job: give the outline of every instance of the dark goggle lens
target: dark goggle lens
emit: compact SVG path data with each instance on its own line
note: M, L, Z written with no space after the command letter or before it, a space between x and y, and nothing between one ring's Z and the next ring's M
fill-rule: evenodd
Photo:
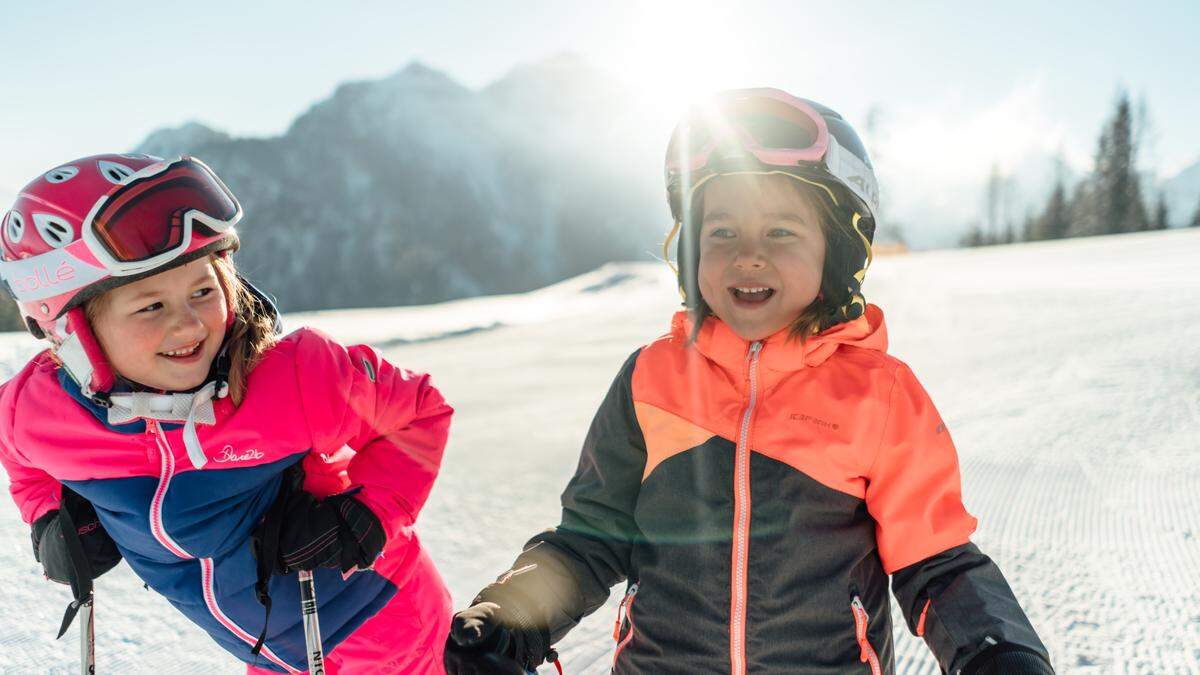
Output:
M192 211L198 211L218 221L230 221L238 212L238 204L211 173L194 164L184 163L162 173L130 184L113 194L92 221L95 234L117 261L136 262L170 251L181 245L184 234L184 215ZM216 232L200 223L195 223L199 229L210 236Z

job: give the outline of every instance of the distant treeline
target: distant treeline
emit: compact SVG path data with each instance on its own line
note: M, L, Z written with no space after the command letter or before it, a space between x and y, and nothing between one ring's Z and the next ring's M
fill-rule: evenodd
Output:
M1069 190L1061 163L1055 185L1041 211L1029 211L1019 224L1005 214L1004 200L1010 181L994 166L987 185L985 199L986 211L984 224L973 224L962 239L964 246L976 246L1167 229L1170 216L1165 194L1161 190L1153 201L1144 192L1137 165L1139 137L1135 115L1127 93L1123 92L1117 98L1114 112L1101 131L1093 170ZM1200 226L1200 203L1188 222L1193 227Z

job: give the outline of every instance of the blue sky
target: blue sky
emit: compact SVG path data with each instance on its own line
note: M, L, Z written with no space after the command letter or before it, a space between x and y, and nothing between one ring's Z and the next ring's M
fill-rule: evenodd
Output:
M131 148L153 129L195 120L237 135L277 135L299 114L346 80L382 77L417 58L472 87L484 86L518 65L569 50L638 87L666 119L696 93L733 86L772 85L833 105L861 128L872 105L882 111L876 143L896 176L920 174L945 191L986 174L993 162L1014 171L1028 154L1063 152L1071 164L1086 171L1099 129L1122 85L1147 104L1150 124L1142 163L1166 177L1200 158L1200 91L1193 68L1200 60L1200 3L1013 2L968 8L967 3L827 3L785 2L705 3L693 2L408 2L302 3L270 0L257 2L8 4L4 10L4 39L0 41L0 189L14 190L38 173L64 160L92 152Z

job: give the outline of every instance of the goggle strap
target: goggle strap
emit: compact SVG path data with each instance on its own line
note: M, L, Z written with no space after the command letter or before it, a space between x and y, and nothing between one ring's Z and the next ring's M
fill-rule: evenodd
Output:
M855 155L842 147L831 134L829 138L829 147L824 162L826 169L849 189L870 208L872 214L878 213L879 198L877 181L871 168Z

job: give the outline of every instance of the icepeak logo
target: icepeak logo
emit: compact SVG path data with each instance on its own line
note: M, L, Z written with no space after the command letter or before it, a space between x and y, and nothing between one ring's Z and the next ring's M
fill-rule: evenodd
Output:
M803 413L792 413L788 418L794 421L805 422L833 430L838 430L841 426L835 422L831 422Z
M256 449L250 449L240 454L230 445L225 445L218 456L213 461L221 463L256 460L264 457L263 453Z

